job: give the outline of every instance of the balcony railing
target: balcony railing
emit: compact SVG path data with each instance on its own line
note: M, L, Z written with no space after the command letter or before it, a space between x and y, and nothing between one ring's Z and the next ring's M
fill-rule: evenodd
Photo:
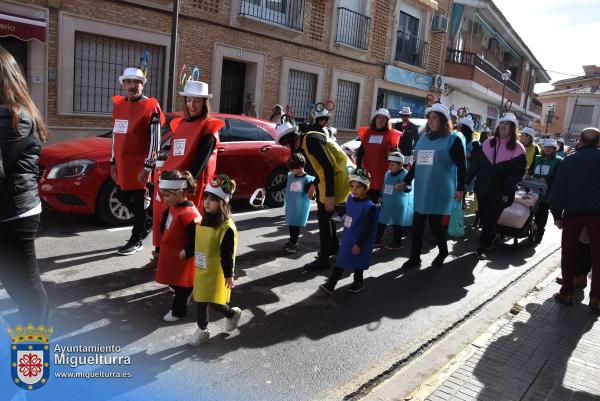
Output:
M531 104L537 107L541 108L542 106L542 102L537 99L533 97L530 97L530 100Z
M302 32L303 22L304 0L241 0L239 16L247 16L277 24L291 28Z
M446 61L450 63L469 65L477 67L491 76L500 83L503 83L502 76L502 71L481 57L474 53L461 51L453 49L447 49ZM511 78L505 82L507 87L517 93L520 93L520 87Z
M428 43L411 34L401 31L397 31L397 40L395 56L395 61L398 61L422 68L426 68L427 63Z
M346 44L361 49L366 50L368 47L369 34L370 18L357 12L343 7L338 7L338 24L337 29L336 42Z

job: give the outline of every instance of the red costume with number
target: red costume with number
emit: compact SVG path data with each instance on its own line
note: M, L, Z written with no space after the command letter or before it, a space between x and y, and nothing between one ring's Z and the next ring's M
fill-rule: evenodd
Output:
M143 98L138 101L128 101L124 96L113 96L114 107L113 112L113 140L114 160L116 165L117 175L116 184L123 190L135 190L146 189L145 185L139 182L138 178L148 154L151 138L150 129L152 114L158 112L160 116L160 123L164 125L165 119L157 100L153 98Z
M155 280L159 283L172 286L193 287L194 281L194 257L182 260L179 256L180 252L184 249L188 241L186 228L192 222L199 224L201 220L201 216L196 207L188 203L188 205L171 206L168 210L168 217L161 238L159 255Z
M371 189L382 190L385 174L388 169L388 163L387 159L390 151L399 147L400 143L401 133L394 129L379 131L373 130L368 127L361 127L359 130L359 136L364 152L364 156L362 162L362 168L368 171L371 175Z
M212 135L215 139L215 145L208 162L203 171L200 172L197 178L197 189L195 194L188 197L192 202L202 210L200 203L204 189L208 183L212 180L216 170L217 158L217 148L220 143L218 133L221 128L224 127L224 121L216 118L200 119L188 121L183 118L176 118L171 122L171 126L173 133L171 141L171 149L170 154L163 167L163 171L167 171L178 170L182 172L189 169L195 157L199 142L201 138L207 135Z

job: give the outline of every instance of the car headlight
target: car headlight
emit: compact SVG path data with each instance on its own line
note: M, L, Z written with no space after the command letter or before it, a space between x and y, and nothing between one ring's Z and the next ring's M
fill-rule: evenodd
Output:
M88 171L96 165L96 161L85 159L81 159L59 164L52 167L47 175L47 179L54 179L69 178L81 176L85 175Z

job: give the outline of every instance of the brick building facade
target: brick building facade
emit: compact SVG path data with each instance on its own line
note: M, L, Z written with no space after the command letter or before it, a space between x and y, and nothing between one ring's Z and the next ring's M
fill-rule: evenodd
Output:
M449 16L450 0L297 0L277 1L255 0L180 0L178 39L176 51L175 76L182 64L198 67L214 96L212 106L215 111L238 113L247 112L253 102L260 117L268 118L273 104L293 104L297 116L306 118L310 104L328 99L335 100L337 107L332 123L342 131L353 132L361 125L367 124L376 106L384 105L396 114L403 105L411 105L417 117L424 111L425 97L431 89L432 76L442 73L446 50L446 34L441 30L432 33L431 25L435 16ZM165 109L167 101L172 2L165 0L22 0L0 0L0 19L45 27L45 40L12 37L0 30L0 45L7 47L22 60L36 103L44 111L55 141L110 130L111 96L121 91L117 80L124 66L137 63L144 50L150 53L149 81L144 92L158 97ZM175 94L175 109L181 109L181 99Z

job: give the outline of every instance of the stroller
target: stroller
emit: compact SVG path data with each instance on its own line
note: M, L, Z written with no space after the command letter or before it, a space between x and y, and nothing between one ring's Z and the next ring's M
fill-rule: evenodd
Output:
M513 204L505 209L501 215L496 226L496 231L498 235L497 243L502 244L507 244L507 237L513 239L513 245L517 246L520 239L526 238L530 246L534 244L534 237L535 225L533 220L541 199L547 191L547 184L543 179L531 178L524 178L518 185Z

